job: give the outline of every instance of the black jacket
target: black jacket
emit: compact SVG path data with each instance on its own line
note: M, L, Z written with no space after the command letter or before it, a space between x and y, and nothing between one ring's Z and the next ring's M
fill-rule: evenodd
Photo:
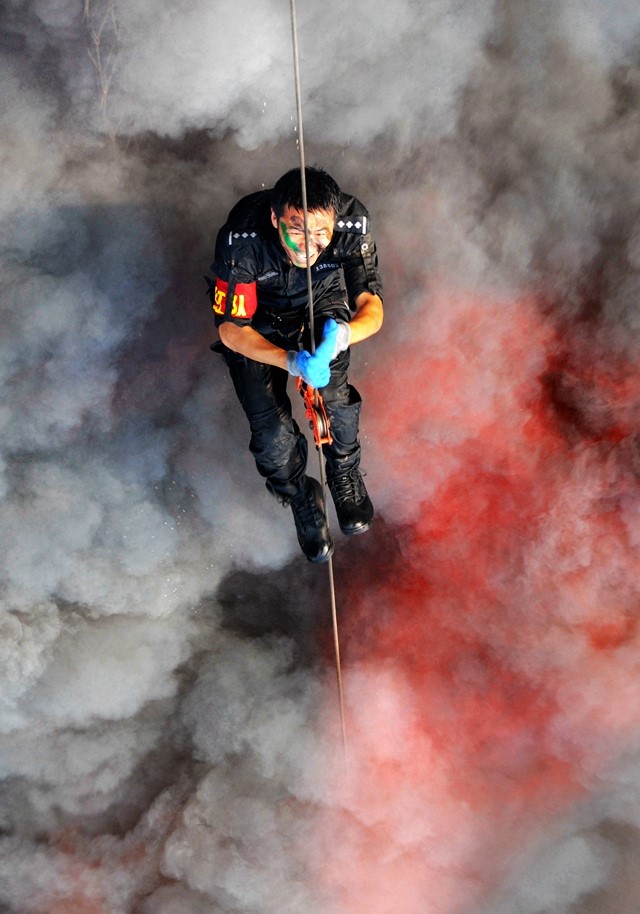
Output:
M270 217L270 190L263 190L242 198L231 211L217 238L214 263L211 268L225 289L224 295L211 288L217 326L224 321L250 326L267 336L273 333L290 336L298 332L307 319L307 270L294 265L286 255ZM311 268L314 309L314 315L332 315L348 321L355 308L355 299L364 290L383 297L374 238L370 231L370 218L366 209L356 198L343 194L331 242ZM254 304L254 308L245 309L237 306L237 289L243 290Z

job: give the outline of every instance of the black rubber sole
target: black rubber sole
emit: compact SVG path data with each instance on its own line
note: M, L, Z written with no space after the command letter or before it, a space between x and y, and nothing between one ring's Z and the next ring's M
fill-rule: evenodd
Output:
M313 564L322 564L328 562L332 556L334 552L334 545L332 544L328 552L322 554L318 557L310 557L303 553L308 560Z
M362 534L368 531L371 527L373 522L372 521L365 524L360 525L354 528L340 528L342 533L346 536L352 536Z

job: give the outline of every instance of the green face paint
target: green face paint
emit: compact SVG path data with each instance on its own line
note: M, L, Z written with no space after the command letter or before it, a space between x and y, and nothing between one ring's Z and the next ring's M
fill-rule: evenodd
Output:
M280 220L280 227L285 245L291 250L296 253L301 253L302 249L292 240L287 226L284 220Z
M283 248L288 252L288 256L295 266L302 267L314 263L329 244L333 229L333 220L321 213L311 213L312 219L309 232L309 244L308 253L305 241L305 233L302 226L302 219L295 210L292 217L294 223L290 226L284 218L278 218L277 224L279 237Z

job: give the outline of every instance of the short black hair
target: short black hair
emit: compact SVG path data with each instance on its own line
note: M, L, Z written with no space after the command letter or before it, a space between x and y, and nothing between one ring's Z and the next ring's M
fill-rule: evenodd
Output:
M340 202L340 189L335 180L325 171L319 167L305 166L305 179L308 211L326 210L337 213ZM286 172L276 183L271 194L271 206L277 217L281 217L287 205L299 210L303 209L301 171L299 167Z

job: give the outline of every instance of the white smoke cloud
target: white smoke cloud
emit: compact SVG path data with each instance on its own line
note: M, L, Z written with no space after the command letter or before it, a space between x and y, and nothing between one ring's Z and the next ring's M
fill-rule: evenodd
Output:
M610 876L614 857L613 848L604 840L594 835L573 834L556 842L549 848L540 849L526 867L519 880L514 880L508 891L508 899L504 902L493 900L490 910L498 914L510 912L526 912L530 914L564 914L574 910L576 901L597 892Z
M530 842L497 872L490 908L475 876L462 871L480 834L490 838L493 824L449 795L447 758L426 738L422 748L441 792L406 797L356 802L340 782L340 748L325 707L327 684L315 641L310 663L306 638L325 602L315 578L300 569L291 517L268 497L246 450L248 433L223 367L206 349L211 333L200 273L207 270L217 227L237 196L270 183L297 158L288 5L270 0L154 5L138 0L9 0L2 12L2 109L0 419L0 764L3 838L0 844L0 903L12 914L85 909L150 914L329 913L338 902L307 868L323 812L345 808L355 817L344 840L392 813L398 846L429 849L424 868L440 867L440 911L547 914L583 913L622 913L612 880L637 831L637 733L627 728L638 702L631 645L616 670L603 660L587 689L567 673L555 696L560 707L547 736L556 756L572 759L579 733L586 803L551 828L532 820ZM475 3L464 1L298 4L307 152L359 194L374 213L386 282L387 322L383 335L354 352L355 383L392 390L403 403L419 359L449 358L462 382L453 409L436 385L419 392L430 422L409 432L441 456L431 473L400 472L403 440L391 462L377 435L379 417L364 400L365 461L380 516L407 524L461 466L461 449L502 418L519 428L523 390L535 386L552 346L543 332L521 356L516 390L508 345L513 301L540 289L561 302L555 313L567 322L584 312L584 284L598 285L602 334L614 353L635 356L640 266L636 166L640 13L635 2ZM476 623L493 631L497 650L541 681L581 659L573 631L628 580L628 552L590 540L592 513L602 491L613 492L631 552L640 540L633 491L583 454L551 510L548 529L528 556L528 581L595 567L601 588L560 604L550 633L541 614L535 643L511 641L495 618ZM412 723L412 693L398 673L354 668L347 680L352 702L386 718L397 754L384 763L402 765ZM469 288L490 295L481 325L464 325ZM226 611L218 605L219 587L229 573L240 576ZM631 388L613 405L630 427L636 419ZM596 427L612 404L579 403ZM584 533L582 549L562 552L571 524ZM461 659L460 690L482 673ZM380 743L360 719L367 759ZM275 588L262 583L278 568Z

